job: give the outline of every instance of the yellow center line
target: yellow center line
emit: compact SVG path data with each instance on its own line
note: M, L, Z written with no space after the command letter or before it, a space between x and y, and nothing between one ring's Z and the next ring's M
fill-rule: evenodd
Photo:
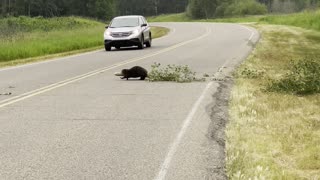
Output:
M207 36L211 33L211 29L207 28L205 34L194 39L193 39L183 42L177 44L164 49L141 57L129 59L129 60L109 66L92 71L84 74L67 79L38 89L7 99L0 101L0 108L2 108L15 103L32 97L64 86L84 79L88 78L115 68L135 62L139 61L167 52L173 50L190 43L201 39Z

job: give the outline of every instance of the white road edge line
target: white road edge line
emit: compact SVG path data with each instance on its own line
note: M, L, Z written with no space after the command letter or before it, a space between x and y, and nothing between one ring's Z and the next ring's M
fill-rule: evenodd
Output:
M208 91L211 87L213 83L214 82L209 82L203 91L201 95L193 106L190 112L184 121L182 127L180 131L173 142L170 147L167 155L156 178L153 180L164 180L167 174L171 162L173 157L177 150L180 143L190 124L196 112Z
M251 29L245 26L241 25L240 26L246 29L251 32L251 36L249 37L249 41L251 41L254 36L255 32Z

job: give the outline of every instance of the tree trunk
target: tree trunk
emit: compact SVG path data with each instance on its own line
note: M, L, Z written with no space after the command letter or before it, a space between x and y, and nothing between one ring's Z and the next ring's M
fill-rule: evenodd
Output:
M158 0L154 0L154 6L155 14L157 17L158 13Z
M8 14L10 17L11 11L11 0L8 0Z
M2 2L2 7L1 12L2 16L5 16L6 14L7 4L7 0L1 0Z
M269 0L268 2L268 6L269 12L272 12L272 0Z
M28 2L28 16L31 17L31 4L30 0Z

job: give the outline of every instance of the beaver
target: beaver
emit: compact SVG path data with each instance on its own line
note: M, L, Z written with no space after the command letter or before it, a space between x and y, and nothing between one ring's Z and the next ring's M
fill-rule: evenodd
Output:
M142 67L138 66L135 66L129 69L123 69L121 72L121 76L124 76L120 78L122 79L126 79L128 80L130 78L136 78L140 77L140 80L145 80L146 77L148 77L148 71Z

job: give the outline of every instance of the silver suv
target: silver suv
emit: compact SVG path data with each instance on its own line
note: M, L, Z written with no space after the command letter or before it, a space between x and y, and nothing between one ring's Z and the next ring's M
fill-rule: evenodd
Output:
M146 46L147 47L151 47L152 38L152 34L151 33L150 28L146 20L143 16L118 16L120 17L115 17L107 27L106 25L106 29L104 33L104 41L105 49L106 51L110 51L112 47L115 47L116 49L120 49L121 47L138 46L139 49L143 49L145 44Z

